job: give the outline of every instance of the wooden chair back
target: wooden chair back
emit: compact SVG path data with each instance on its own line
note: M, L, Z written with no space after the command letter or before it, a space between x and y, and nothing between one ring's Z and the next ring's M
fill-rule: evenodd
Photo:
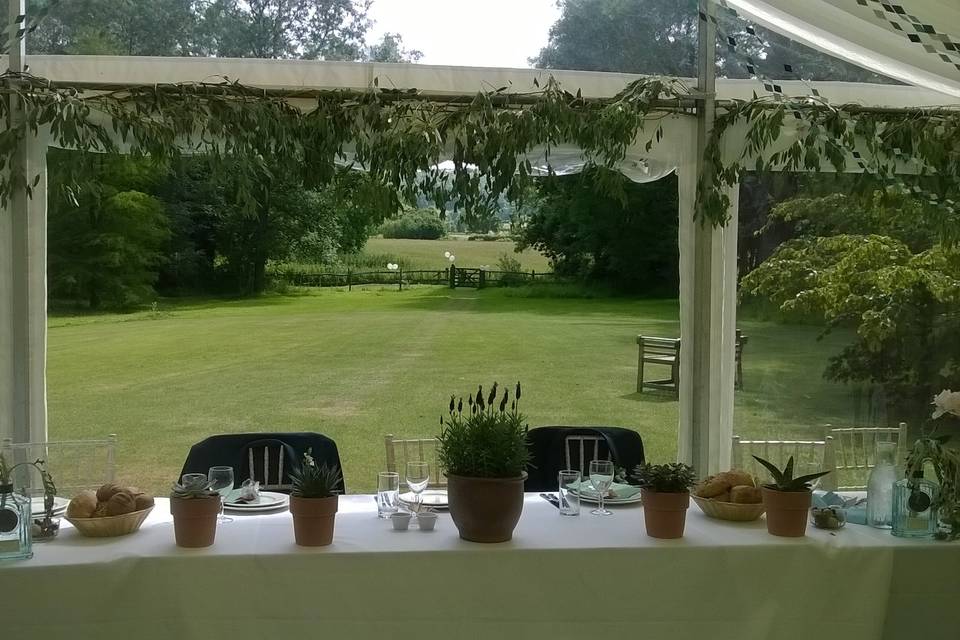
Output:
M114 482L116 477L116 459L117 435L111 434L105 438L98 439L43 442L15 443L9 438L2 440L2 450L9 464L34 461L38 459L44 460L57 488L58 495L70 497L83 490L95 490L104 484ZM14 482L17 488L26 488L31 495L35 496L44 494L39 475L21 467L15 474Z
M412 461L428 462L430 481L428 486L432 488L444 488L447 484L447 478L441 471L437 455L437 448L438 442L436 438L414 438L410 439L398 438L392 434L385 435L386 467L387 471L399 473L401 486L404 486L404 478L406 463Z
M590 461L598 459L607 460L612 460L612 453L607 444L606 439L598 435L567 435L564 440L564 450L566 469L579 470L583 478L588 477L589 465Z
M895 444L897 448L896 459L898 466L905 461L907 442L907 423L900 423L898 427L835 428L830 425L826 426L826 434L836 442L836 469L840 472L839 488L847 490L865 490L868 471L876 465L876 446L879 441Z
M832 471L829 475L820 478L816 486L825 490L835 490L837 486L836 459L833 438L828 436L824 440L814 441L790 440L747 440L733 435L732 448L732 468L746 471L762 482L769 482L771 477L768 471L753 458L754 454L782 468L783 468L790 456L794 457L795 477L821 471Z

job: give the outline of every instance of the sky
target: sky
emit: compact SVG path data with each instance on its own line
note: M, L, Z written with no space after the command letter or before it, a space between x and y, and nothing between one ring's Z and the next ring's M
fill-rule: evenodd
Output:
M559 16L556 0L374 0L370 15L376 22L367 41L378 41L384 32L400 33L407 49L419 49L424 55L420 63L445 65L528 68L527 58L537 55L547 41L549 29Z

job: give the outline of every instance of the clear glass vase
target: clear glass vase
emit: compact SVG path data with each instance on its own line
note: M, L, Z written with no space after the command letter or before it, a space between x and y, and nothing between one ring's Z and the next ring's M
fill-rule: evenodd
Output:
M31 517L31 502L29 498L14 491L12 484L0 485L0 560L17 559L28 559L33 557L31 531L32 524Z
M897 444L892 442L876 442L876 450L875 465L869 474L867 494L867 524L877 528L888 529L892 527L893 521L894 486L897 481L896 460Z
M912 478L905 478L898 481L894 489L894 515L892 531L893 535L900 537L915 538L932 538L937 530L938 518L938 511L935 506L939 497L939 486L924 478L921 471Z

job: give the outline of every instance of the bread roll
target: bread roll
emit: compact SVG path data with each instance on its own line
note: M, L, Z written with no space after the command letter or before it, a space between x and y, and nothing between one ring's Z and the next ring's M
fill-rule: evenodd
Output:
M704 480L695 492L698 496L706 498L713 498L727 491L731 485L721 478L720 475L715 476L711 476Z
M754 487L754 482L752 476L747 472L739 470L733 470L718 474L717 478L729 484L728 487L740 486L742 485Z
M730 492L730 502L744 504L756 504L762 502L762 493L760 489L752 486L740 485L732 488Z
M720 502L730 502L730 491L728 490L712 498L714 500Z
M127 491L121 491L114 494L106 503L106 516L113 516L122 515L133 512L136 508L135 500Z
M90 518L94 516L98 503L95 491L90 490L86 490L79 493L73 497L67 507L66 516L72 518Z
M141 493L135 496L135 510L140 511L148 508L154 506L154 498L146 493Z
M97 500L102 503L106 503L116 492L125 491L122 487L113 483L109 483L101 486L96 493Z

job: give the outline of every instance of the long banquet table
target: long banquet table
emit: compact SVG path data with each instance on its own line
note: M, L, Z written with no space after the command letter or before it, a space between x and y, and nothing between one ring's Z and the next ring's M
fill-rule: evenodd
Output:
M140 532L120 539L86 539L65 523L57 540L36 546L33 560L0 564L0 637L13 639L151 638L339 638L496 639L533 638L766 639L960 639L960 544L900 540L880 531L853 524L835 534L811 529L805 539L778 539L767 534L763 523L728 523L708 519L691 503L685 539L661 542L644 536L641 507L618 507L613 516L560 517L554 506L529 493L513 542L486 546L460 540L448 514L441 514L435 532L393 532L388 521L378 520L372 496L342 496L334 544L321 550L295 547L290 514L234 515L234 521L220 526L214 547L199 551L175 547L168 502L161 499Z

